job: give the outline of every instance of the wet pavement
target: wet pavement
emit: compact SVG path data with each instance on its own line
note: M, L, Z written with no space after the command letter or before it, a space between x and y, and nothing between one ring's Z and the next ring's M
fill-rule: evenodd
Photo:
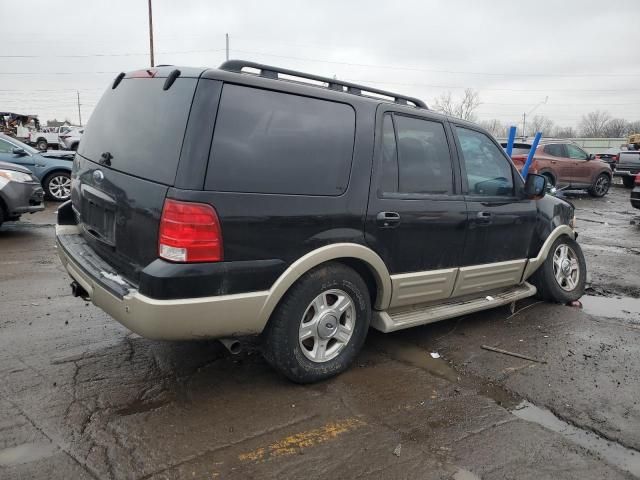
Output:
M327 382L308 386L294 385L274 373L252 349L232 357L216 342L162 342L147 340L129 332L92 305L70 296L69 281L54 253L52 209L0 228L0 473L2 479L92 478L97 479L249 478L612 479L640 477L640 389L640 227L631 223L637 215L629 205L628 191L616 187L604 200L573 194L570 199L577 207L579 238L589 265L589 294L582 309L543 303L530 299L518 303L514 312L507 307L386 335L372 331L362 354L349 372ZM482 344L539 359L531 361L482 349Z

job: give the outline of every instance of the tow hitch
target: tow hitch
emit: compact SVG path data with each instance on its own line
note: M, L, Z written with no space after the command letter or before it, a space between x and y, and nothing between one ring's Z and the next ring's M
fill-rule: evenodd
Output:
M74 281L69 285L71 286L72 294L75 297L80 297L84 300L86 301L90 300L89 294L88 293L78 282Z

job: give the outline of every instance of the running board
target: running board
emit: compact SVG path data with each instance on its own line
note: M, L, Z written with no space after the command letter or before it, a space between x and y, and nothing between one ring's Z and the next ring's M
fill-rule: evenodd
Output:
M536 287L526 282L522 284L500 293L459 302L452 302L428 306L421 308L404 309L391 313L384 311L373 312L372 327L382 332L386 333L455 317L480 311L504 305L535 295Z

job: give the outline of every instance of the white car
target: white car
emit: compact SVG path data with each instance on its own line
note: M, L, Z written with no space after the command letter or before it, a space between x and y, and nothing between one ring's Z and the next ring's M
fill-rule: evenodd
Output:
M65 150L69 150L76 151L78 147L80 141L84 132L84 127L70 127L68 131L60 135L58 140L59 148Z

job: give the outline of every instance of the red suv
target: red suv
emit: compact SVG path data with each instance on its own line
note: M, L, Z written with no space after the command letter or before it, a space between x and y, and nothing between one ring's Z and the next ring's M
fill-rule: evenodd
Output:
M548 183L557 187L568 187L574 189L586 189L593 197L603 197L608 192L612 178L612 171L608 163L598 159L592 154L586 152L572 142L565 140L542 140L537 148L529 172L544 175L547 179ZM531 143L515 143L511 157L516 165L521 171L531 148Z

